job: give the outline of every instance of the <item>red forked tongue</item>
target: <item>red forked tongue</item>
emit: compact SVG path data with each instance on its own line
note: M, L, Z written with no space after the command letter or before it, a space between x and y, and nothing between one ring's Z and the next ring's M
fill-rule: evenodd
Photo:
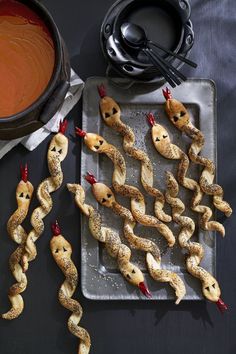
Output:
M148 298L152 298L152 294L150 292L148 288L145 284L144 282L140 282L139 284L139 288L142 293Z
M88 171L86 177L85 175L85 180L91 184L92 185L96 183L97 183L97 181L94 175L89 172Z
M148 121L152 127L153 126L156 124L155 118L153 114L153 113L150 112L147 116Z
M101 98L104 98L106 95L106 89L104 85L105 84L101 84L101 85L96 88L98 88L98 92Z
M76 135L81 137L85 137L85 136L87 133L78 127L75 127L75 133Z
M51 229L54 236L57 236L61 234L61 230L59 226L57 219L53 224L52 222Z
M64 134L67 128L68 124L68 120L66 119L63 120L65 121L61 121L59 127L59 132L63 134Z
M228 309L228 307L223 301L220 297L219 299L216 303L217 306L219 310L222 314Z
M20 167L21 175L21 180L22 180L26 183L28 180L28 166L29 165L25 164L24 168L22 164Z
M163 96L164 96L166 100L172 99L172 95L170 90L167 86L165 90L164 88L162 91L163 92Z

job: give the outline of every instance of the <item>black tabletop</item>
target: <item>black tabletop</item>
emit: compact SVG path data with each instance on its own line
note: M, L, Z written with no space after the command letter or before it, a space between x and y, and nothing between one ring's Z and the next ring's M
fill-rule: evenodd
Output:
M217 238L217 276L222 288L222 297L229 307L229 311L222 316L213 304L205 302L183 301L177 306L172 302L167 301L155 302L136 302L90 301L85 299L80 292L77 293L85 312L81 323L90 331L92 342L91 353L95 354L157 354L180 354L189 351L193 354L236 354L236 303L236 271L235 250L236 244L234 215L226 221L219 214L219 219L224 222L226 229L226 239ZM53 195L54 205L53 211L45 220L45 232L37 243L38 257L31 264L27 274L29 282L24 295L25 309L20 318L10 322L0 320L0 354L42 354L77 353L78 340L69 333L66 325L69 313L57 302L57 291L64 278L51 257L49 243L51 237L50 222L58 218L64 234L73 245L73 258L79 268L80 262L80 240L79 213L64 185L62 189ZM199 64L197 70L185 67L183 71L190 77L202 77L211 78L216 81L218 98L218 182L224 187L226 199L235 207L236 198L234 188L236 172L235 132L236 126L235 110L236 94L235 62L236 6L235 0L192 0L192 19L195 31L195 43L190 57ZM67 44L73 67L84 81L90 76L105 74L106 65L99 46L99 30L102 19L114 0L85 1L71 0L43 0L45 4L51 12ZM7 296L9 286L14 282L8 267L8 259L15 246L6 233L6 222L16 206L15 197L15 187L19 178L19 163L28 161L30 171L30 179L35 186L48 175L46 157L49 137L33 152L29 152L21 146L17 146L0 161L0 255L0 301L1 313L9 308ZM63 163L65 182L79 181L80 169L80 146L70 139L69 156ZM72 133L74 123L79 124L81 117L81 102L69 113L70 121L69 132ZM37 205L36 200L31 207L31 211Z

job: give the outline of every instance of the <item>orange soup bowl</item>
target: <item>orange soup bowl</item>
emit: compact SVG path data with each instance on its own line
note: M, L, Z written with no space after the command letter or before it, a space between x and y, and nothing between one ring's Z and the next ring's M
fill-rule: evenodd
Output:
M46 8L36 0L0 0L0 118L0 140L9 140L21 137L27 135L43 126L51 119L62 103L69 88L70 76L70 63L67 50L56 25L52 17Z

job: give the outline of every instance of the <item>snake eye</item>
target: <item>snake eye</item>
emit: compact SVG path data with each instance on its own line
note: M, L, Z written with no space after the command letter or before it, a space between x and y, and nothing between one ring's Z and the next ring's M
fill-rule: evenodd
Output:
M211 291L210 290L209 286L205 288L207 291Z
M101 145L105 142L103 140L99 140L100 145Z
M94 147L97 151L98 150L100 146L95 145Z
M105 118L109 118L110 116L110 114L106 112L105 114Z
M51 151L55 152L56 151L56 147L54 146L51 150Z
M183 111L181 111L180 114L181 117L185 115L187 113Z
M116 108L114 107L113 106L112 113L113 115L117 113L118 112Z
M164 139L168 137L167 135L163 135L163 137Z
M132 272L134 275L136 273L134 269L133 268Z
M30 199L30 197L28 193L26 196L26 199Z
M173 119L174 117L174 122L177 122L179 118L180 117L174 116Z
M155 140L156 142L161 140L157 137Z
M56 249L55 253L58 253L59 251L59 249Z
M125 276L129 279L131 279L131 276L128 274Z
M25 197L24 196L23 192L18 196L21 198Z
M63 246L63 251L66 252L68 250L64 247Z
M62 149L61 149L58 151L60 155L62 153Z
M113 196L111 194L107 194L107 197L110 198Z
M104 197L101 202L104 203L106 202L106 199Z
M213 283L212 286L215 290L215 283Z

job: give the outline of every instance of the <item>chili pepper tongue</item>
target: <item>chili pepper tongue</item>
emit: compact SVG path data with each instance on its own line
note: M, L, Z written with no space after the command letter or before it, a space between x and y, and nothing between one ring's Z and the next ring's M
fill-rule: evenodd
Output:
M61 234L61 230L57 220L53 223L52 223L51 227L53 235L56 236L60 235Z
M139 284L139 288L142 293L148 298L152 298L152 294L150 292L148 288L145 284L144 282L140 282Z
M28 180L28 166L29 165L25 164L24 168L22 164L20 167L21 173L21 178L26 184Z
M97 183L97 181L94 175L89 172L88 171L86 177L85 175L85 180L91 184L92 185L96 183Z
M76 135L81 137L85 137L85 136L87 133L78 127L75 128L75 133Z
M106 95L106 89L104 85L105 84L101 84L101 85L97 87L98 89L99 94L101 98L104 98Z
M219 299L216 303L217 306L219 310L222 314L228 309L228 307L223 301L220 297Z
M65 134L66 128L67 130L68 123L67 119L64 119L64 121L61 121L59 127L59 132L63 134Z
M150 112L147 116L148 121L152 127L153 126L156 124L155 118L153 114L153 113Z
M167 86L165 90L164 88L162 91L163 92L163 96L164 96L166 100L172 99L172 95L170 90Z

